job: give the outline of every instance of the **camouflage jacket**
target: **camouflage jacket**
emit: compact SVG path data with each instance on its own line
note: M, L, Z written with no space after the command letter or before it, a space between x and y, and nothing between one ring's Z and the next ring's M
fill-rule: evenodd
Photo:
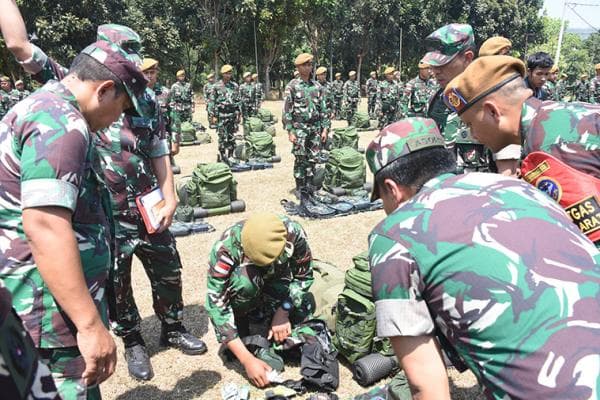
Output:
M194 96L193 91L189 82L182 82L176 81L171 87L169 97L169 105L171 110L178 112L184 111L185 112L190 112L193 110L194 100Z
M221 79L213 85L210 100L208 104L208 114L212 116L235 116L240 115L242 111L241 106L242 104L238 85L234 81L229 81L226 85Z
M309 289L313 281L313 265L311 251L307 241L306 235L300 224L285 217L281 217L287 231L286 244L282 255L273 263L267 266L258 266L252 263L243 251L241 241L241 233L243 226L243 221L236 224L226 230L212 248L209 257L209 267L207 281L208 290L205 307L213 324L219 342L228 342L239 336L237 331L234 319L234 311L243 308L247 311L260 304L262 295L269 287L282 282L287 289L286 293L280 293L280 300L285 300L289 298L295 307L300 308L309 294ZM242 285L253 285L256 289L252 298L242 298L240 289Z
M368 95L376 95L378 91L379 86L379 82L378 80L373 78L369 78L366 82L366 90Z
M318 81L318 82L322 87L328 114L329 114L333 111L333 107L334 97L332 91L332 83L327 81L323 81L323 82Z
M358 81L347 80L343 86L343 100L345 104L354 103L359 103L360 99L360 87Z
M558 80L555 86L554 95L554 100L557 101L565 101L570 100L566 98L571 95L569 94L570 90L568 82L564 79L559 79L561 80Z
M239 86L239 90L242 103L250 105L255 105L257 97L256 92L256 86L252 83L244 83Z
M489 399L588 399L600 390L596 361L600 346L598 300L600 293L600 253L550 198L525 182L495 174L471 173L463 175L446 174L430 180L416 195L393 212L374 229L369 238L369 256L372 269L372 290L376 306L378 336L384 337L433 335L435 328L478 378Z
M0 119L2 119L8 112L8 111L11 107L11 101L10 94L1 89L0 90Z
M8 94L9 98L9 109L11 108L21 100L21 96L20 92L16 89L12 89Z
M397 85L393 82L384 80L379 83L376 99L376 107L375 105L376 112L384 112L382 113L392 112L397 109L400 99Z
M102 318L106 321L105 287L111 260L110 248L109 197L103 181L100 160L93 146L93 137L73 95L59 82L51 81L12 109L0 124L0 147L3 155L0 164L0 184L3 194L3 205L0 211L0 242L4 243L0 265L0 277L12 294L15 307L37 346L42 348L71 347L77 344L72 323L56 302L38 271L23 230L22 209L32 207L61 207L72 211L72 226L77 238L83 272L91 295Z
M335 99L336 98L342 98L343 96L343 90L344 82L341 80L334 80L332 83L332 93Z
M297 129L309 127L316 130L328 129L330 126L326 98L323 87L317 82L313 80L305 81L299 78L292 80L287 86L285 91L282 121L285 130L290 131Z
M551 100L555 99L556 95L556 85L554 82L547 80L543 87L543 89L547 95L546 99Z
M214 83L207 82L203 87L203 95L205 102L209 102L208 101L210 98L212 93L212 89L214 85Z
M591 102L595 104L600 104L600 76L596 76L591 80L590 85L591 98L590 101Z
M170 90L166 86L159 84L161 83L156 83L153 89L157 100L162 111L163 115L168 115L169 109L169 104Z
M257 83L254 83L255 87L256 98L257 104L261 102L265 99L265 94L263 86L263 84L259 82L255 82Z
M600 179L600 105L595 105L579 103L565 103L550 101L543 102L531 97L523 105L521 116L520 132L523 143L523 157L534 151L541 151L552 155L566 164L580 171Z
M589 81L578 80L575 84L573 89L574 95L574 101L583 102L590 102L591 98L591 90Z
M18 91L19 101L22 100L30 95L32 93L28 90L25 89L21 91Z
M418 76L406 83L403 96L403 108L407 111L414 113L424 113L426 112L429 99L432 94L433 83L430 79L424 80Z

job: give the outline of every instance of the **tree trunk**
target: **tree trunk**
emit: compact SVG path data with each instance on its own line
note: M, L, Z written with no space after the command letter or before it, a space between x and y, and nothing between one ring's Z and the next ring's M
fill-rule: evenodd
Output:
M270 77L271 64L266 64L264 70L264 81L265 97L266 99L270 99L271 84Z
M357 76L357 80L359 87L360 90L361 88L361 69L364 55L362 54L364 53L360 53L359 55L358 53L358 59L357 72L356 70ZM362 90L359 91L362 92Z

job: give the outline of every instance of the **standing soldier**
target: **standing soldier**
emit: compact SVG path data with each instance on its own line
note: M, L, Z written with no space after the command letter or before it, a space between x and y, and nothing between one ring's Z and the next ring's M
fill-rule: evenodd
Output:
M590 86L590 90L592 98L591 99L591 103L598 104L600 104L600 63L599 63L595 65L595 71L596 75L591 81Z
M209 113L212 123L217 125L219 159L227 164L233 155L235 144L235 138L234 136L238 129L242 114L242 105L238 86L235 82L231 81L232 73L232 66L227 64L220 69L222 79L217 82L213 87L212 96L209 102Z
M558 76L559 69L555 63L552 67L549 72L547 80L542 89L546 92L546 100L554 100L556 96L556 83Z
M342 74L338 72L335 75L335 79L332 83L332 87L334 110L334 119L338 120L341 119L342 115L343 88Z
M242 104L242 112L243 120L246 121L249 117L256 116L257 112L256 103L256 87L254 83L252 83L252 76L250 72L245 72L243 75L244 83L239 86L240 96Z
M25 89L25 86L23 81L18 79L15 83L15 90L17 90L18 91L19 101L24 99L25 98L30 95L30 91Z
M359 103L360 101L360 88L359 84L356 80L356 71L350 71L349 75L349 79L344 83L343 90L343 97L344 109L346 114L345 116L349 126L351 125Z
M255 87L256 101L256 110L258 111L260 108L265 98L264 88L262 83L258 81L258 75L259 74L256 73L252 74L252 79L254 83Z
M0 119L2 119L7 113L10 108L11 101L10 96L10 78L7 76L2 76L0 79Z
M433 84L431 81L430 76L429 65L421 62L418 65L419 71L418 76L409 81L406 85L403 97L403 108L408 118L409 117L422 117L426 115L428 100L432 93Z
M580 79L575 83L574 88L574 101L585 102L589 103L591 99L591 90L590 83L588 80L588 74L585 73L580 75Z
M564 73L561 73L560 78L556 84L555 89L555 96L553 100L558 101L568 101L567 98L569 95L568 75Z
M331 89L331 85L326 79L327 68L322 66L316 69L316 78L319 83L323 88L323 96L324 94L327 110L327 114L331 120L333 109L333 95Z
M184 70L179 70L176 74L177 81L171 86L169 104L171 111L171 129L177 136L181 136L181 124L184 122L192 122L194 109L194 98L192 89L190 83L186 81L186 74Z
M215 77L214 73L209 73L207 76L207 81L203 88L203 95L206 106L207 116L210 129L216 129L216 125L212 121L212 116L209 112L210 106L210 102L212 98L212 94L215 83Z
M295 158L293 172L297 190L302 201L314 189L313 180L317 158L322 143L326 142L330 124L323 87L310 78L313 58L311 54L303 53L297 56L294 62L300 77L292 80L287 86L285 92L282 123L292 144L292 152Z
M378 128L381 129L395 121L396 117L398 102L398 88L394 80L394 67L387 67L384 71L384 80L379 83L376 100L376 111L379 121Z
M370 71L370 78L366 82L366 88L368 99L368 114L370 119L376 119L375 109L376 105L376 100L379 84L377 77L377 73L374 71Z

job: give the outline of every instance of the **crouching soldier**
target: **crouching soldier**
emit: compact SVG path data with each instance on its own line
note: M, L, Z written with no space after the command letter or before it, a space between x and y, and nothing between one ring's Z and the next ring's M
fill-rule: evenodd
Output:
M242 364L250 381L259 388L270 384L266 374L272 369L267 363L254 356L241 340L250 334L248 315L262 312L268 324L268 338L280 343L290 336L293 327L311 317L314 305L309 289L313 282L313 269L312 256L305 233L301 226L288 218L269 213L257 213L227 229L213 247L209 257L208 288L206 308L216 332L217 338Z

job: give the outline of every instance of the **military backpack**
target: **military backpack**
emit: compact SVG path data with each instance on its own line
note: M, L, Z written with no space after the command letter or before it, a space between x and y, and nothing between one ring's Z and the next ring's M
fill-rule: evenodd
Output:
M369 129L370 127L370 121L368 113L358 112L354 114L352 121L352 125L358 129Z
M335 188L352 189L361 189L365 183L366 175L366 170L364 156L354 148L350 147L343 147L332 150L329 155L329 158L325 166L325 171L324 175L323 188L330 192Z
M184 142L195 142L197 139L196 133L196 129L191 122L187 121L182 123L181 124L181 141Z
M247 160L260 159L271 159L275 154L276 147L274 143L272 135L266 132L251 132L245 136L245 155Z
M179 199L181 205L188 205L192 207L201 207L207 209L222 207L230 205L232 201L237 200L237 183L233 175L229 166L223 163L208 163L206 164L198 164L191 177L185 177L180 180L177 185L177 192Z
M335 128L334 131L331 144L332 148L351 147L358 150L358 132L355 126L350 126L345 128Z

